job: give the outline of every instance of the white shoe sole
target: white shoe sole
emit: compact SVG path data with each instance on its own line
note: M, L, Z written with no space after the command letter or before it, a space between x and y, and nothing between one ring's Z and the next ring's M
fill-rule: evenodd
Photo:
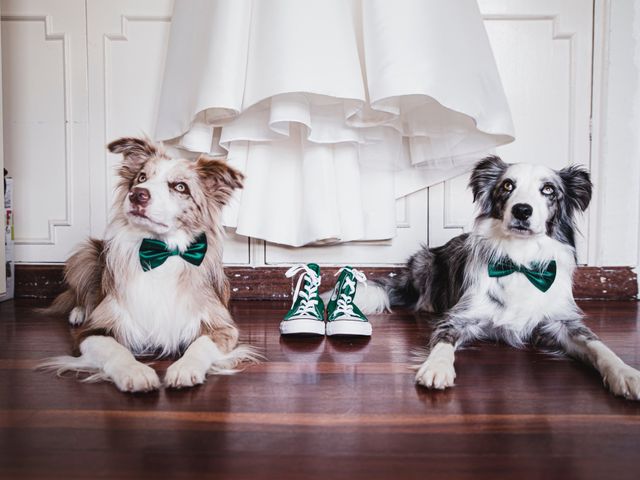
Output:
M293 320L288 320L280 322L280 331L282 335L299 334L310 334L325 335L325 325L324 321L309 319L295 319Z
M372 335L372 327L370 322L342 320L334 320L336 321L327 322L326 329L326 336L339 335L347 335L370 336Z

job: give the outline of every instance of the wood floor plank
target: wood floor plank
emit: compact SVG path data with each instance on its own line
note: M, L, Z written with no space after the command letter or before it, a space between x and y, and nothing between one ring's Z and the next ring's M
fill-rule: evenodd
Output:
M412 353L424 345L430 330L428 318L417 318L406 312L371 317L375 335L369 340L279 337L278 324L288 305L276 302L236 302L231 309L242 331L242 340L260 347L269 360L234 376L211 377L205 385L189 390L130 395L118 392L111 384L83 384L70 375L61 377L32 370L41 358L70 352L69 328L63 318L43 318L32 313L37 301L21 300L0 304L0 478L180 478L289 479L488 478L638 479L640 473L640 404L609 396L595 371L577 362L528 349L518 351L500 344L477 344L457 354L457 387L444 392L431 392L413 385ZM628 363L640 368L640 316L636 302L584 302L588 325ZM152 364L163 375L171 360L159 360Z

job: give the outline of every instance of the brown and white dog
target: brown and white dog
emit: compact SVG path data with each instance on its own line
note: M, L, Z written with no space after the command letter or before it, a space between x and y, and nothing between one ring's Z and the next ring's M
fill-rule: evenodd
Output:
M201 156L196 161L170 158L161 147L139 138L121 138L108 145L109 151L123 155L114 205L115 214L107 228L104 240L91 239L81 245L66 264L65 277L69 288L56 299L48 311L69 314L70 323L79 327L74 331L76 356L63 356L46 360L41 367L62 373L66 371L89 372L88 380L110 380L123 392L151 391L160 388L161 382L155 370L135 359L136 355L169 356L185 351L181 358L168 368L164 381L165 386L173 388L188 387L203 383L208 373L228 373L244 362L256 361L259 357L251 347L238 344L238 330L228 310L229 286L222 265L223 232L220 221L221 209L229 200L234 190L242 187L243 175L223 162ZM143 252L143 244L151 247Z

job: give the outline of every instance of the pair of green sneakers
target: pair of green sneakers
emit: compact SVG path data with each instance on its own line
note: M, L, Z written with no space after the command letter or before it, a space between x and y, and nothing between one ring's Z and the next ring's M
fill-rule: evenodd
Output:
M327 321L325 327L325 305L318 291L321 283L320 267L314 263L293 266L285 273L288 278L300 273L294 295L292 306L280 324L281 335L299 334L371 336L372 328L367 318L354 303L355 296L358 282L365 283L367 279L363 273L351 267L343 267L336 273L339 277L326 307L327 315Z

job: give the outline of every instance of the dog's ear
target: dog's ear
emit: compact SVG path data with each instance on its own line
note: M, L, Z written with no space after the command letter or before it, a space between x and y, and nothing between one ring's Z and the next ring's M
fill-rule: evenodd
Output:
M473 194L473 201L479 203L484 210L487 206L487 201L490 200L491 194L497 183L509 166L497 156L488 156L479 162L475 167L471 175L469 185Z
M204 186L204 189L208 197L212 199L221 206L226 204L232 196L234 190L243 187L244 174L229 166L226 162L202 155L197 158L196 162L195 169Z
M122 154L124 159L119 171L120 176L129 181L134 179L144 164L148 159L157 154L158 151L155 145L145 139L130 137L124 137L111 142L107 147L111 153Z
M592 198L592 184L589 172L583 167L576 165L572 165L562 169L558 172L563 184L565 195L571 206L582 211L586 210Z

